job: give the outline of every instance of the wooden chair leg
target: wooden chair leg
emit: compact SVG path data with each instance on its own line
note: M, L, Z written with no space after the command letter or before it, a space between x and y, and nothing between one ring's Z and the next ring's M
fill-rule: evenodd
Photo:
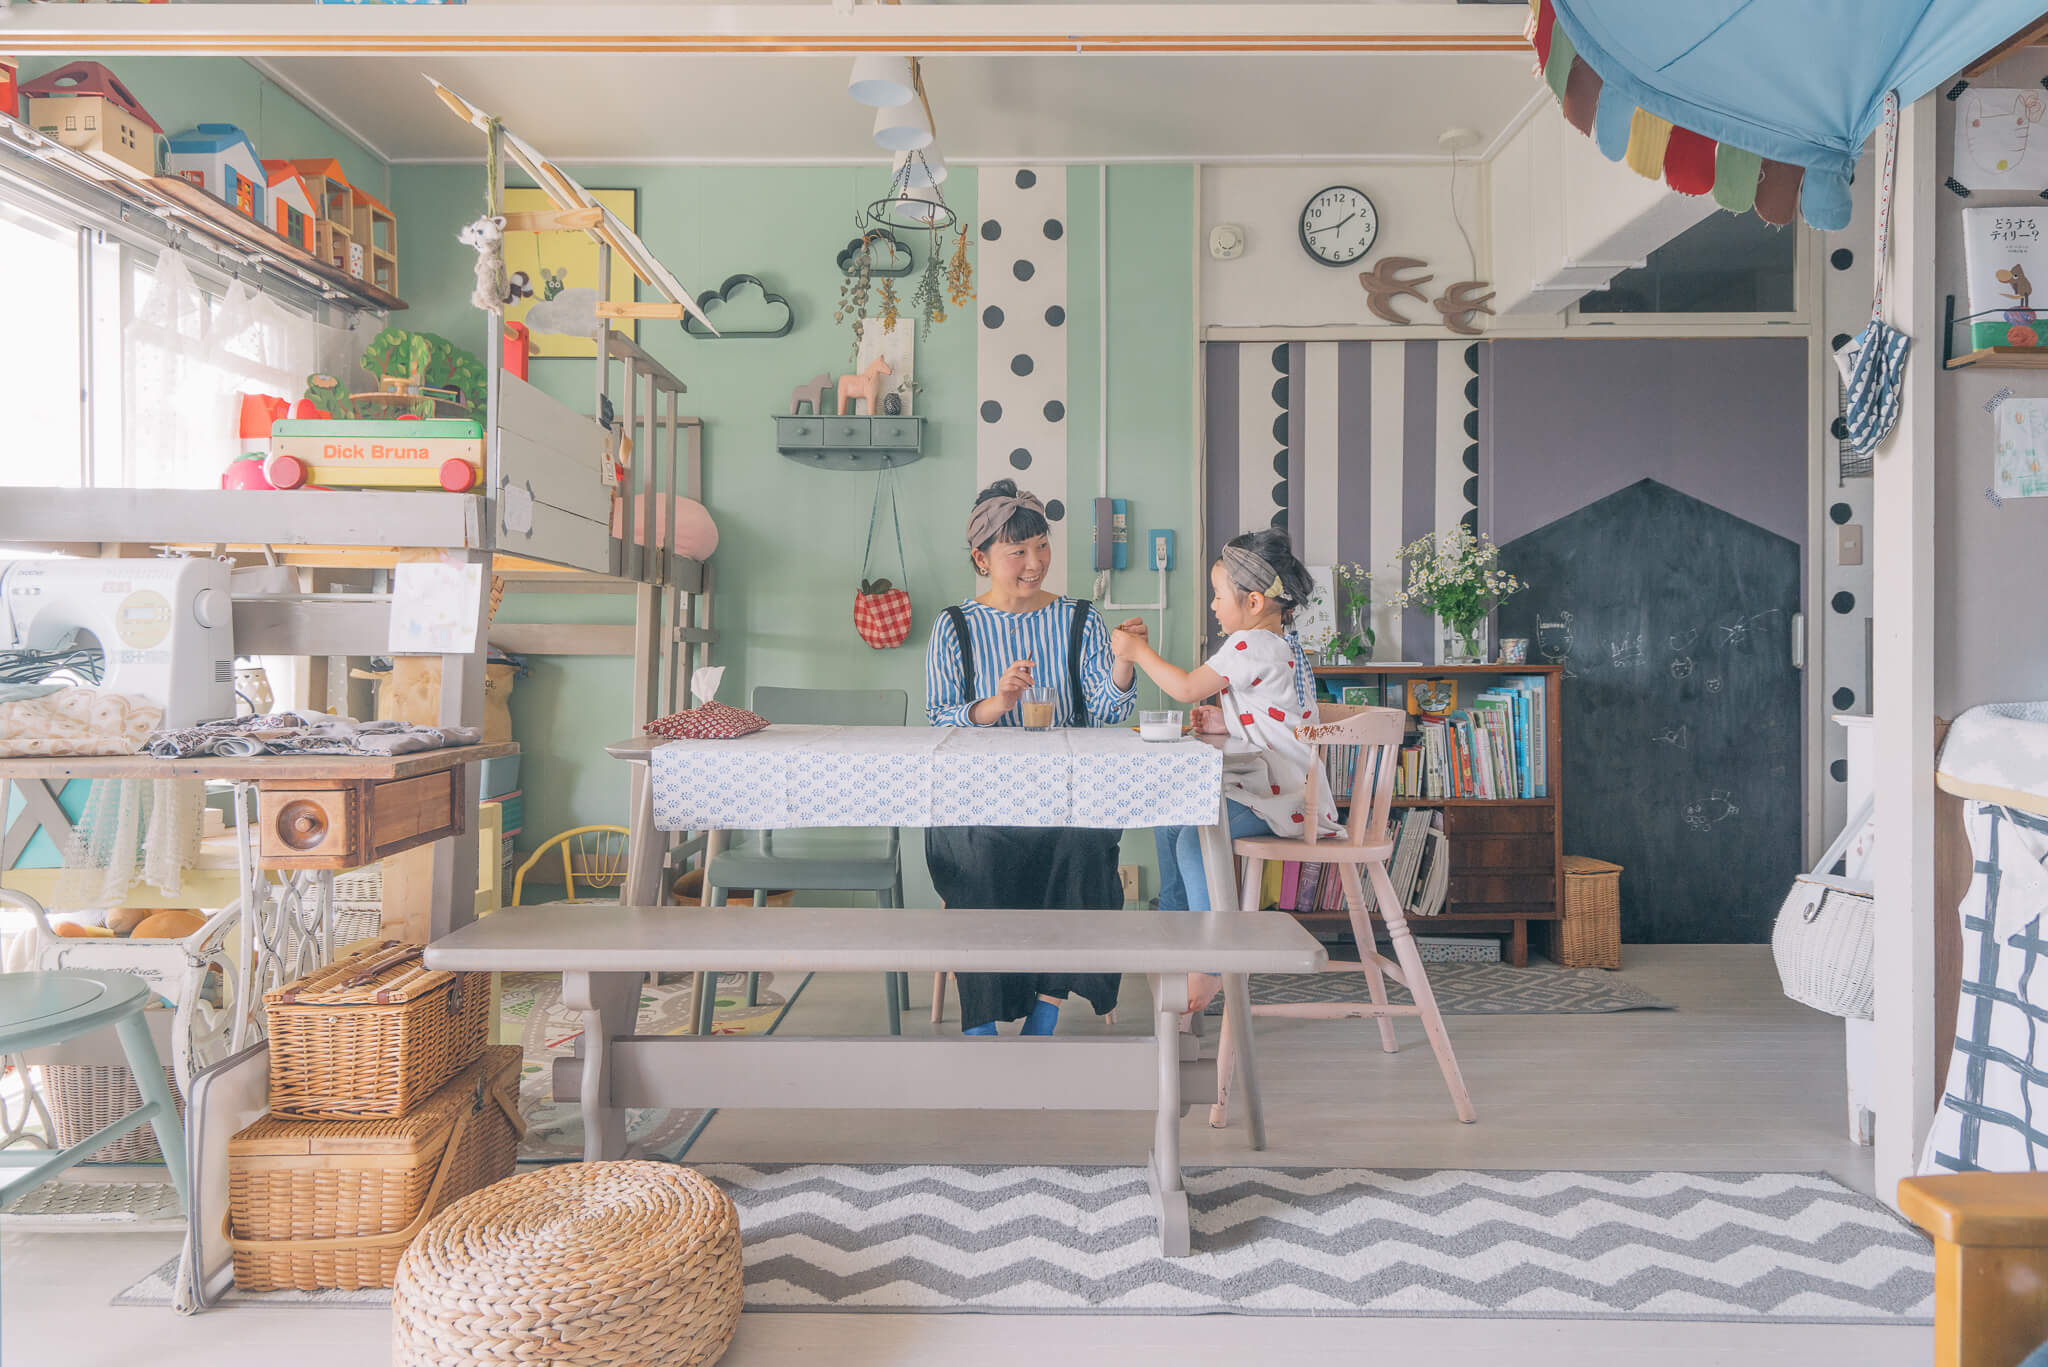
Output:
M1390 1004L1372 930L1371 903L1364 890L1355 864L1341 864L1337 866L1343 886L1349 918L1359 950L1362 970L1366 978L1370 999L1374 1006L1384 1008ZM1399 1047L1392 1017L1382 1014L1377 1019L1383 1051L1390 1054L1398 1052Z
M1476 1116L1418 951L1384 864L1375 862L1366 868L1380 902L1398 963L1420 1014L1427 1037L1452 1096L1460 1122L1474 1123Z
M1217 1099L1211 1109L1209 1123L1212 1128L1226 1128L1229 1120L1229 1103L1237 1081L1238 1043L1231 1013L1227 1009L1220 1032L1217 1060ZM1247 858L1240 863L1240 910L1256 912L1259 906L1264 860ZM1249 1023L1250 1014L1248 1009L1245 1015Z
M947 990L946 986L948 975L944 972L938 972L933 975L932 1002L930 1013L930 1023L939 1024L944 1018Z

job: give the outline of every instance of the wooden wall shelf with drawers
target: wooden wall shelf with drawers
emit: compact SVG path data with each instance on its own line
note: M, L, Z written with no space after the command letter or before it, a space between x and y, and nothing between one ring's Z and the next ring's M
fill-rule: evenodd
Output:
M839 415L775 415L777 450L792 461L815 468L838 470L876 470L903 466L922 459L923 417L861 414Z
M1316 667L1316 677L1334 682L1377 683L1382 705L1401 706L1409 678L1453 678L1459 681L1461 703L1496 680L1531 678L1543 680L1547 717L1546 754L1547 796L1530 799L1395 797L1395 806L1442 808L1451 862L1446 910L1436 916L1408 918L1414 932L1497 933L1507 935L1506 956L1516 967L1527 966L1529 922L1554 922L1561 916L1562 792L1561 666L1553 665L1369 664ZM1296 917L1314 932L1349 929L1344 913L1311 913Z

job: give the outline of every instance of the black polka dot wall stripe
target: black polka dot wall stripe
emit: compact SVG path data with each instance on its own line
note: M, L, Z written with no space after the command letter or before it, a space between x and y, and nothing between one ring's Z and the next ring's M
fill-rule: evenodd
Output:
M1036 172L1026 169L1017 171L1015 178L1015 186L1020 189L1031 189L1037 184Z
M994 219L983 220L980 231L981 239L986 242L999 240L1002 234L1002 228L1000 222Z
M1464 391L1465 401L1476 408L1479 400L1479 380L1475 377L1467 381Z
M1288 530L1288 518L1287 511L1283 508L1274 513L1269 520L1269 526L1276 530L1284 532Z
M1001 327L1006 319L1001 307L991 305L983 310L982 320L985 327L992 329Z
M1283 411L1275 420L1273 426L1273 439L1284 446L1289 442L1289 422L1288 415Z
M1467 345L1463 353L1463 358L1469 372L1476 375L1479 369L1479 347L1477 343Z
M1046 323L1050 326L1055 327L1062 326L1066 319L1066 310L1061 306L1056 304L1047 308L1044 315Z
M1852 689L1845 687L1836 689L1832 696L1832 702L1835 709L1839 711L1845 711L1855 705L1856 698Z
M1831 339L1831 349L1838 352L1852 340L1849 333L1838 333Z
M1271 396L1274 403L1283 409L1287 407L1289 402L1288 377L1283 376L1275 381L1271 391Z
M1848 426L1845 418L1839 416L1830 424L1830 432L1835 440L1845 440L1848 435Z
M1838 248L1830 255L1830 264L1837 270L1847 270L1854 264L1854 254L1849 248Z
M1847 775L1847 763L1845 759L1836 759L1829 765L1829 773L1832 780L1836 782L1845 782Z
M1030 451L1020 447L1012 450L1009 456L1009 462L1013 468L1021 471L1029 468L1032 462Z
M1275 347L1272 357L1272 363L1276 371L1282 374L1289 373L1289 344L1283 343Z
M1476 509L1478 494L1478 481L1476 475L1465 480L1462 489L1464 499Z
M1048 422L1062 422L1066 414L1065 406L1059 399L1048 400L1043 409L1044 416Z
M1460 520L1461 525L1476 537L1479 531L1478 522L1478 512L1476 508L1467 511Z
M1831 607L1837 614L1846 614L1854 610L1856 603L1855 596L1850 592L1845 590L1836 593L1831 600Z
M984 422L993 423L1000 421L1002 414L1002 407L996 400L987 400L980 405L980 415Z
M1028 260L1020 259L1013 264L1012 271L1015 278L1021 282L1030 281L1035 273L1035 266Z
M1831 521L1837 525L1847 524L1853 515L1850 505L1844 502L1837 502L1830 506L1829 514Z
M1289 491L1289 483L1283 478L1272 487L1272 498L1277 507L1284 510L1288 507ZM1280 463L1284 464L1284 455Z
M1064 234L1064 226L1058 219L1047 219L1043 226L1044 235L1048 240L1055 241L1059 240Z
M1466 414L1463 425L1465 433L1468 437L1476 440L1479 435L1479 417L1476 409Z
M1283 449L1275 454L1272 464L1274 474L1284 480L1287 476L1289 453ZM1284 485L1279 486L1284 489Z
M1479 466L1479 450L1478 443L1468 443L1464 450L1463 457L1463 465L1466 470L1476 474Z
M1046 506L1046 515L1049 521L1058 522L1064 519L1066 509L1064 503L1058 499L1051 499Z
M1034 361L1030 355L1021 353L1012 357L1010 368L1013 374L1022 377L1030 375L1034 368Z

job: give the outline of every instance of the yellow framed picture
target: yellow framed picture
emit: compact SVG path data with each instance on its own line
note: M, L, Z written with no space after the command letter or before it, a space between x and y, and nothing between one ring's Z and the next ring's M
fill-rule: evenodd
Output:
M536 359L589 358L596 354L592 336L552 331L551 327L593 328L600 245L583 231L553 231L538 233L508 233L504 240L505 266L519 296L505 310L505 321L524 323L530 330L530 355ZM628 227L637 233L637 191L632 189L594 189L587 192ZM508 212L545 211L556 207L540 189L507 187L504 204ZM632 302L635 297L635 277L629 264L614 256L608 297L615 302ZM633 319L613 320L613 329L629 338L636 337Z
M1444 716L1457 708L1458 681L1448 678L1429 679L1414 678L1407 681L1407 710L1411 715Z

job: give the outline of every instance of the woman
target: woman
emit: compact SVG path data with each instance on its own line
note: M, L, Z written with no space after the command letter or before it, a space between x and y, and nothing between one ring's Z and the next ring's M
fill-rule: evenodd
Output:
M1018 703L1027 687L1051 687L1058 727L1122 723L1135 703L1134 667L1113 660L1107 628L1089 603L1048 593L1041 585L1052 564L1048 519L1039 499L1004 479L981 492L969 517L966 540L975 569L990 580L986 593L947 610L931 631L927 657L928 717L934 726L1015 726L1021 724ZM954 827L928 829L925 854L935 887L945 904L962 908L1119 910L1124 903L1116 866L1121 831L1071 828ZM1023 1034L1051 1034L1064 998L1077 993L1103 1014L1115 1007L1120 977L1106 974L962 974L957 975L964 1034L994 1035L997 1021L1024 1019ZM1141 637L1145 627L1134 618L1119 628Z

